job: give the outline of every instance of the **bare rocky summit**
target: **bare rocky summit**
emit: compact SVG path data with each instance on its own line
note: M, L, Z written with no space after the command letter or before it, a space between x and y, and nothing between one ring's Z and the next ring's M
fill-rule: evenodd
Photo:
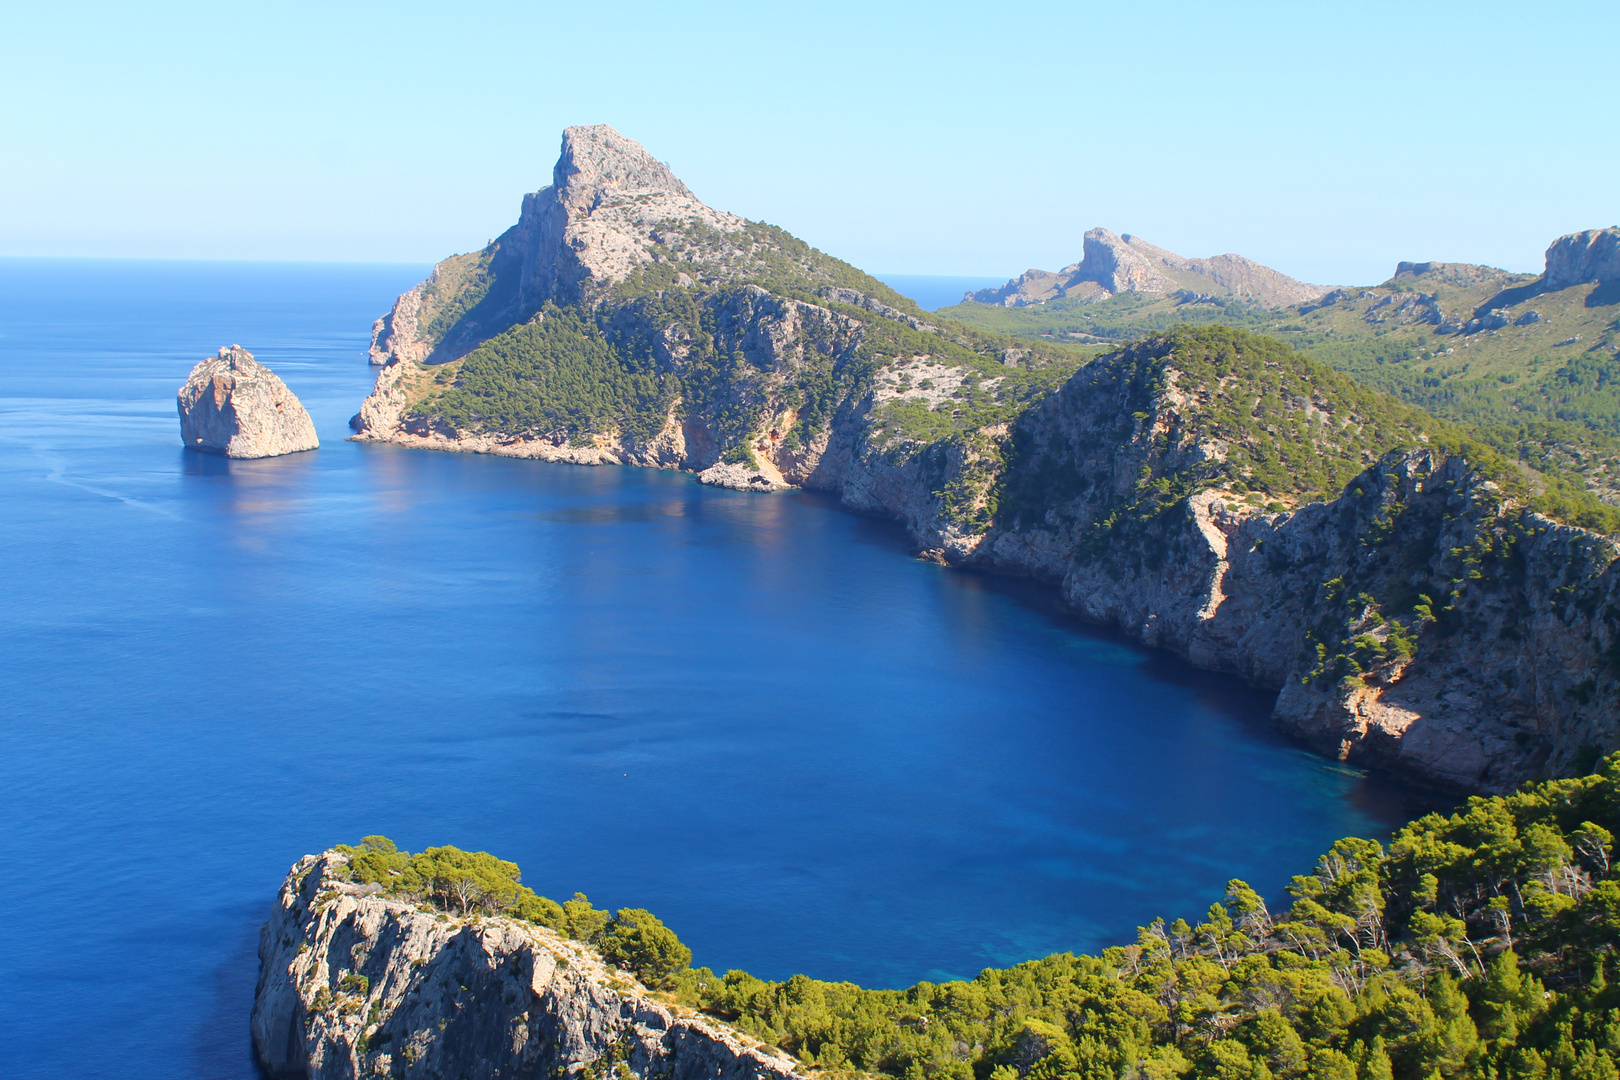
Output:
M189 448L236 458L261 458L314 449L320 445L309 413L282 380L240 346L233 344L197 364L178 393L177 402L183 443Z
M370 360L381 367L396 359L435 363L460 356L484 340L533 315L547 303L570 304L591 297L640 270L664 270L671 286L747 281L776 264L796 261L782 250L781 233L705 205L665 166L638 144L605 125L566 128L551 185L523 197L518 223L480 251L443 260L425 282L400 296L391 312L375 323Z
M1240 298L1260 306L1278 307L1310 302L1326 290L1301 282L1239 255L1227 254L1204 259L1188 259L1129 234L1118 236L1103 228L1094 228L1083 236L1083 260L1056 272L1031 270L998 289L986 289L968 294L966 298L980 303L1019 307L1065 298L1098 301L1126 292L1153 295L1178 293Z
M788 1058L717 1023L655 999L630 973L608 967L594 950L532 923L506 917L455 917L380 894L380 886L359 886L348 880L346 854L332 851L304 858L291 868L259 941L260 970L250 1028L258 1061L275 1080L355 1080L360 1077L447 1078L639 1076L684 1080L793 1080L801 1075Z
M1576 285L1591 283L1605 284L1620 281L1620 226L1606 229L1589 230L1560 237L1547 250L1543 281L1546 289L1560 289Z

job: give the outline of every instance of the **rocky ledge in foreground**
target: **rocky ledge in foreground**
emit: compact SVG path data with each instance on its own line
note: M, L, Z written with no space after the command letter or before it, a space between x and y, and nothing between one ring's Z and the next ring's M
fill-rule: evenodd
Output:
M177 402L183 443L189 448L236 458L263 458L314 449L319 445L313 422L304 406L277 376L239 345L233 344L197 364L178 393Z
M751 1045L731 1030L655 1000L631 974L609 967L591 948L524 920L498 917L456 917L382 894L381 885L358 885L348 880L349 855L335 850L303 858L291 868L260 939L261 967L252 1017L252 1033L258 1061L277 1080L330 1080L363 1076L487 1078L629 1074L666 1080L788 1080L799 1075L788 1058Z

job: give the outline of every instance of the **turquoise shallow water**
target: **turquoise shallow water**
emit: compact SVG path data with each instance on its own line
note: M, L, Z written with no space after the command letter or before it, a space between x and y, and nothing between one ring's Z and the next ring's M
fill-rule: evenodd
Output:
M0 936L0 1072L13 1077L252 1077L246 1031L256 930L288 864L303 853L379 831L412 848L448 842L513 858L540 892L654 909L712 966L895 985L1125 940L1154 914L1197 916L1235 875L1273 895L1340 834L1385 834L1409 805L1367 777L1316 758L1267 730L1268 695L1137 648L1052 613L1038 590L916 562L895 525L849 514L818 494L764 496L707 489L678 473L561 466L347 444L345 424L373 379L363 357L370 322L423 268L0 260L0 688L0 859L15 890ZM179 445L172 395L196 358L237 340L277 370L310 407L325 445L315 453L243 464L187 453Z

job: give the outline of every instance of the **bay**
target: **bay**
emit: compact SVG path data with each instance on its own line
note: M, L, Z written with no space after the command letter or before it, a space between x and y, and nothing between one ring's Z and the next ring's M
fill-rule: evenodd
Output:
M1373 778L1316 757L1267 729L1270 694L1184 665L1062 616L1039 589L917 562L897 525L844 512L828 495L710 490L675 472L563 466L346 443L346 423L375 377L364 358L370 324L426 267L0 259L0 858L15 892L0 931L0 1060L12 1077L253 1077L247 1034L258 930L287 866L302 854L378 832L411 849L445 842L514 859L540 893L655 910L709 966L891 986L974 975L981 967L1122 942L1153 916L1196 918L1236 875L1272 896L1342 834L1384 836L1417 804ZM279 373L313 413L321 450L267 461L231 462L181 449L173 394L197 358L238 341Z

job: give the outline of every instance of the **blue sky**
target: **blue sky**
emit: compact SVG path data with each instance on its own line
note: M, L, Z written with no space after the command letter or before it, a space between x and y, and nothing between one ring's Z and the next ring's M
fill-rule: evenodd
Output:
M547 184L563 126L604 121L643 143L710 204L779 225L874 272L1006 275L1078 259L1083 231L1100 224L1193 256L1235 251L1328 285L1383 280L1400 258L1474 261L1533 271L1555 235L1620 222L1620 66L1613 61L1620 4L1258 4L548 3L58 3L8 6L0 50L0 254L424 261L476 247L515 219L521 194Z

